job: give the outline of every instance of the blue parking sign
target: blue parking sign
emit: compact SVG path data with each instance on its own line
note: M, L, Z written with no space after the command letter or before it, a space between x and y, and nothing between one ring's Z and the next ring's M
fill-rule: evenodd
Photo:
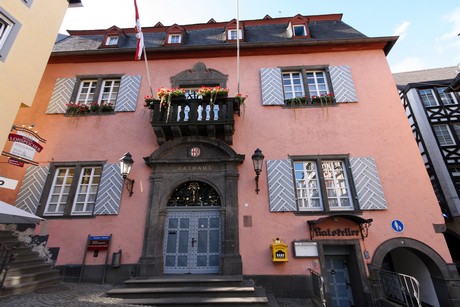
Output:
M405 227L402 221L397 219L396 219L391 222L391 226L394 231L398 233L401 233L404 229Z

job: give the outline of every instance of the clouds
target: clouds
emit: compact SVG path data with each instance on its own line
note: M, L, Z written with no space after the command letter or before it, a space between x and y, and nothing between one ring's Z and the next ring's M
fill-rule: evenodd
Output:
M393 35L395 36L399 36L399 40L403 40L406 36L407 35L407 31L411 23L408 21L403 21L400 25L395 28Z
M424 62L419 58L415 57L407 57L402 60L391 66L391 72L394 73L402 72L411 71L421 70L425 68Z

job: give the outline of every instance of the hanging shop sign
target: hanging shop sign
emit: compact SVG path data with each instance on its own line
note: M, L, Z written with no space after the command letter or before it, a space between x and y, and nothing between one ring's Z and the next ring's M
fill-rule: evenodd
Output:
M33 131L28 128L22 127L18 127L13 125L11 132L8 137L9 141L13 142L11 148L9 152L2 151L2 155L9 157L8 163L17 166L22 167L26 164L39 165L33 160L36 152L40 153L43 149L43 146L39 143L46 143L46 140L40 137L37 133Z
M311 240L315 239L337 239L361 237L362 241L366 238L373 219L365 219L359 216L348 214L338 214L319 218L319 219L307 221L309 227Z

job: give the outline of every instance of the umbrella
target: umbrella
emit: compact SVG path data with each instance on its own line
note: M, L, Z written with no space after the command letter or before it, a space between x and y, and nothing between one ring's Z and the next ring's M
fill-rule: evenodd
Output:
M26 211L18 208L13 205L0 201L0 224L34 224L38 223L44 219L40 217Z

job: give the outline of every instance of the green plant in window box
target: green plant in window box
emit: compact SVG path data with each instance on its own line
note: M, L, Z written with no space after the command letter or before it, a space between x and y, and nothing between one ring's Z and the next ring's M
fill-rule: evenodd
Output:
M209 101L211 105L213 105L217 98L222 97L220 98L226 97L228 96L229 90L228 88L222 88L219 86L212 87L208 87L202 86L201 88L196 91L199 97L200 96L205 101Z
M319 104L322 106L326 106L335 102L334 95L331 93L327 94L323 94L320 96L312 96L311 99L311 103L314 104Z
M114 107L113 103L106 103L102 102L100 105L100 111L103 112L112 112L114 111Z
M300 106L302 105L306 105L307 103L307 98L303 96L301 97L296 97L292 98L284 99L285 105L292 107L295 107L296 105Z
M89 112L99 112L100 108L100 106L97 102L93 102L89 107Z
M66 105L66 115L74 116L77 115L83 115L88 113L90 109L91 108L87 105L82 103L77 103L71 102L67 104Z
M171 102L173 98L184 96L183 97L185 100L185 89L179 88L174 88L170 89L164 88L163 87L157 90L157 94L160 100L160 108L165 107L167 107L166 122L167 122L169 117L171 106Z

